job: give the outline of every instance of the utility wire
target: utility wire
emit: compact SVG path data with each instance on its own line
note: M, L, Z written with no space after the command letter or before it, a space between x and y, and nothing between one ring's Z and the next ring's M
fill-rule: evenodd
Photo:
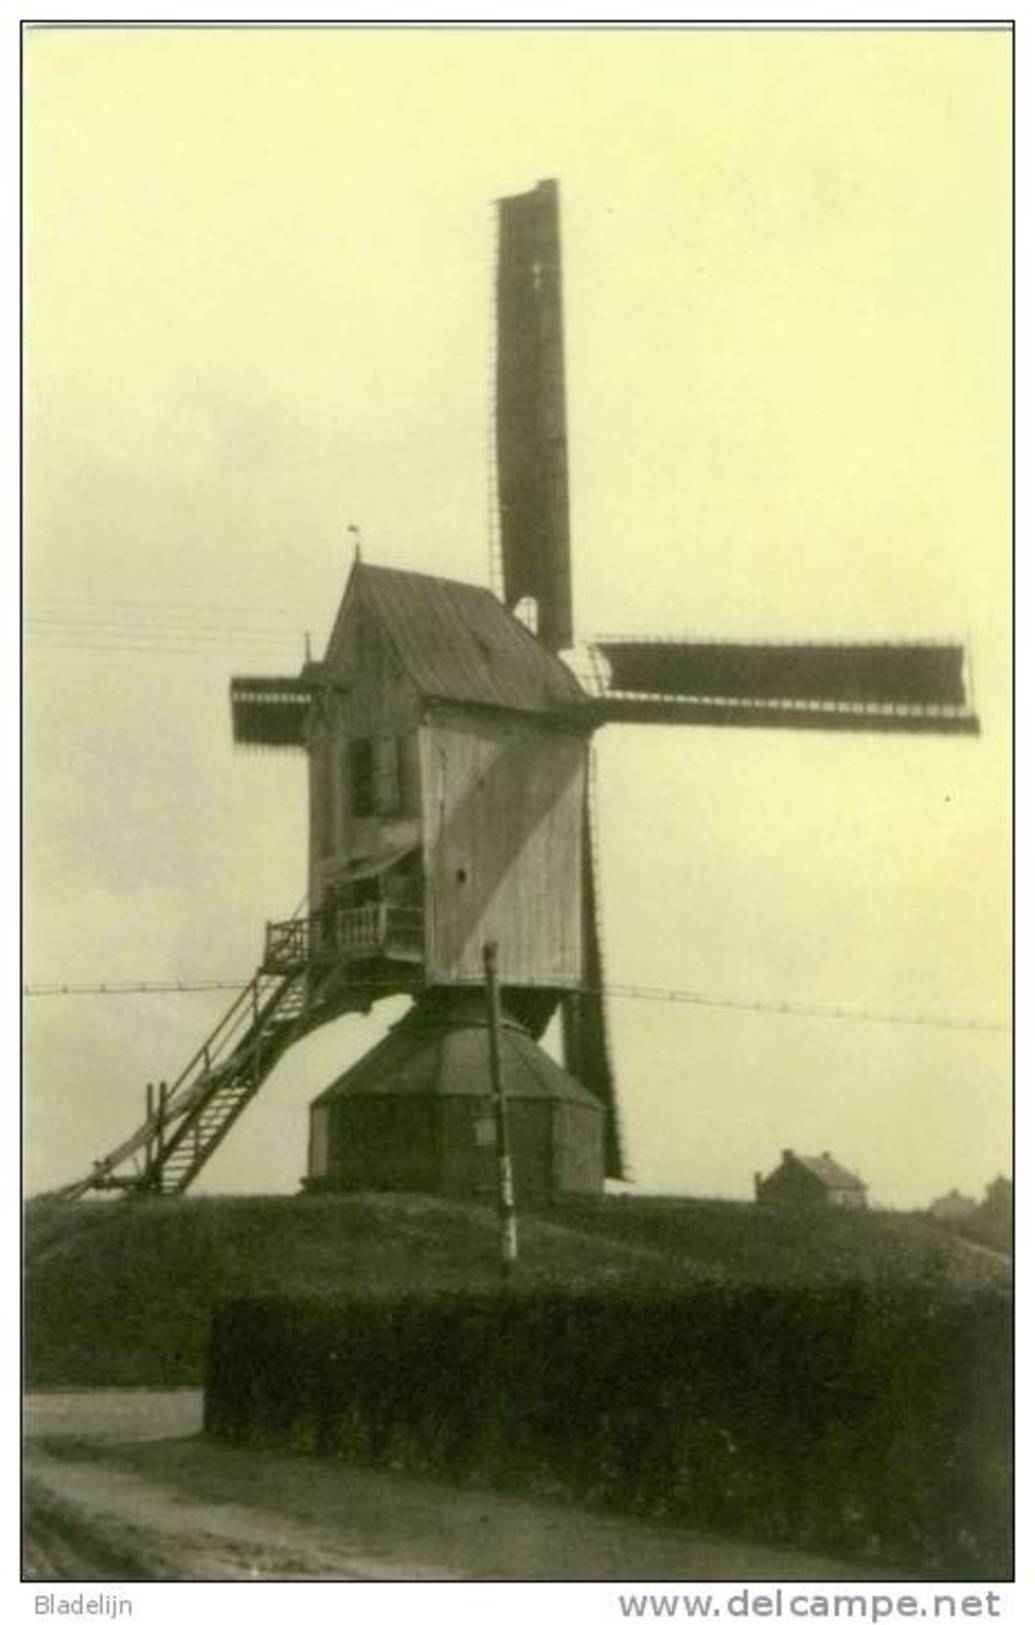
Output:
M611 984L604 988L581 985L568 990L595 997L607 998L614 997L670 1003L681 1003L753 1013L846 1020L851 1022L917 1026L953 1030L1005 1033L1011 1030L1010 1024L971 1019L863 1010L837 1006L717 997L687 989L646 987ZM23 992L26 997L189 993L216 991L239 991L249 984L239 980L205 979L196 981L144 982L63 983L24 985ZM349 984L359 990L368 991L384 988L384 982L359 982Z
M254 618L228 618L212 615L116 615L101 613L86 615L42 614L29 611L25 617L25 625L42 629L67 630L110 630L163 629L189 632L193 630L212 631L224 630L239 633L260 631L275 635L289 635L293 630L297 615L289 622Z
M75 983L24 985L22 991L25 997L187 993L214 991L218 990L239 991L249 985L246 981L212 979L187 982L181 981L159 982L104 982L95 984Z
M123 622L102 620L56 621L27 616L24 628L30 637L81 638L146 638L164 636L188 639L213 638L280 640L294 639L298 634L297 624L276 626L228 622L153 621L128 619Z
M253 620L258 616L281 618L292 615L295 611L281 604L250 605L242 603L221 605L209 601L110 599L67 599L33 595L23 602L26 613L65 615L118 614L166 617L172 615L184 615L194 617L220 617Z
M116 601L82 601L76 604L34 599L24 599L21 606L24 616L36 619L71 621L100 618L110 620L177 620L233 622L249 624L261 623L282 624L296 617L297 608L291 605L241 605L235 608L212 603L162 602L135 605Z
M96 623L60 624L26 622L26 632L30 639L48 638L65 640L86 638L106 640L127 638L134 639L171 638L190 641L205 640L293 641L298 634L295 628L266 629L211 625L202 627L174 624L127 624L123 625Z
M296 611L274 608L250 609L203 605L170 605L118 603L73 604L36 599L25 605L24 629L27 641L35 650L113 652L176 652L198 650L211 646L234 650L245 648L298 649L303 637Z
M275 649L280 653L290 648L302 649L304 634L300 631L292 637L200 635L181 636L173 633L152 635L128 633L124 636L70 637L47 634L42 637L30 634L28 642L37 648L60 651L96 650L105 651L136 650L150 652L181 652L195 650L209 651Z

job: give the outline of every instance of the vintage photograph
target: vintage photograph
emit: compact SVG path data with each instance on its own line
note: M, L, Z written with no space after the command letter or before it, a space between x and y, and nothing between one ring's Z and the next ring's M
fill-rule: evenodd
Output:
M1010 25L772 27L96 25L23 26L24 572L23 1579L52 1587L143 1581L965 1582L981 1599L1012 1578L1012 31Z

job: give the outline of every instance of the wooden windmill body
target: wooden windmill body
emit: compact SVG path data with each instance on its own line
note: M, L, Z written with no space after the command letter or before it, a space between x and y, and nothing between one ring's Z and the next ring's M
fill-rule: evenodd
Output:
M272 968L348 966L348 989L361 1009L388 993L414 993L416 1008L387 1039L313 1104L308 1189L418 1188L470 1194L495 1188L494 1137L487 1065L486 1005L479 992L486 938L496 941L504 980L503 1075L518 1192L538 1197L602 1188L604 1107L534 1043L561 996L582 983L581 861L592 707L574 677L484 588L355 563L324 661L306 678L315 690L304 724L310 776L310 898L314 909L301 933L291 922L270 931L266 963Z
M960 733L978 730L964 681L964 650L956 644L747 644L631 639L589 645L596 681L584 687L559 657L575 640L569 536L558 192L555 182L499 203L496 439L502 602L486 588L355 562L324 657L296 677L234 678L231 688L235 738L241 743L301 749L308 758L310 786L309 902L306 913L268 928L263 963L250 985L133 1135L63 1195L108 1188L176 1193L189 1187L288 1046L316 1026L393 994L412 994L415 1008L387 1040L313 1104L309 1180L316 1187L377 1184L478 1189L487 1137L470 1059L485 1038L472 989L480 980L482 944L495 939L515 1058L509 1090L534 1104L517 1180L540 1194L590 1189L625 1173L607 1034L589 802L589 750L594 729L612 723ZM556 1009L562 1010L563 1070L536 1048Z
M324 661L310 677L316 692L305 725L310 777L310 900L325 930L363 930L357 911L365 905L390 910L377 923L383 960L398 964L400 991L408 988L406 965L418 966L421 983L434 986L480 981L486 931L500 941L506 981L518 987L576 987L581 979L578 865L592 707L571 673L483 588L356 563Z

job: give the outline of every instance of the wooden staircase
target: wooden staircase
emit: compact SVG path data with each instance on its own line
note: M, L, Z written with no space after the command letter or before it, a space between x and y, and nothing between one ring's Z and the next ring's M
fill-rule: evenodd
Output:
M171 1086L160 1088L157 1109L149 1111L142 1126L80 1180L50 1194L71 1201L93 1191L121 1191L127 1194L177 1195L185 1191L201 1171L287 1049L297 1039L348 1008L364 1007L347 999L347 967L338 962L317 979L311 967L276 976L260 968Z

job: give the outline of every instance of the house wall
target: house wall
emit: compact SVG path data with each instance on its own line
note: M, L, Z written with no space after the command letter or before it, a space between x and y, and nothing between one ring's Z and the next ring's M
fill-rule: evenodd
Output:
M569 986L581 979L580 889L582 821L588 753L588 737L555 729L531 717L443 706L432 711L420 733L422 806L425 836L427 976L434 983L477 981L483 977L482 947L488 938L498 941L501 982Z
M330 1120L330 1106L313 1106L310 1111L308 1162L308 1174L310 1178L326 1178L330 1170L329 1142Z
M499 1184L495 1122L490 1095L441 1097L389 1096L345 1097L311 1109L309 1177L354 1190L433 1190L455 1195L495 1195ZM558 1192L597 1193L602 1185L602 1114L591 1109L545 1099L507 1101L507 1128L516 1200L543 1200Z
M599 1194L603 1189L604 1167L604 1136L605 1112L568 1102L557 1102L554 1115L554 1183L557 1191L575 1194Z
M829 1205L856 1209L865 1208L867 1204L867 1197L865 1191L854 1189L827 1189L826 1198Z
M499 1173L495 1118L491 1096L443 1098L442 1103L442 1189L449 1193L494 1195L498 1189ZM507 1104L507 1134L516 1199L548 1198L553 1188L553 1161L552 1146L554 1101L510 1100Z
M507 1101L507 1136L516 1201L550 1198L554 1191L553 1134L557 1105L552 1099Z
M327 1111L326 1162L321 1172L311 1160L309 1172L312 1177L324 1177L348 1190L436 1190L439 1184L439 1103L432 1098L374 1095L329 1102L322 1110ZM315 1134L310 1144L315 1150Z
M330 888L341 881L347 860L374 856L419 841L421 804L419 735L420 709L416 694L377 623L352 598L336 625L322 668L328 687L312 710L308 741L310 784L310 909L320 909ZM384 742L395 757L397 794L393 810L359 815L355 809L354 762L349 748L351 739Z
M797 1162L783 1164L759 1183L758 1195L763 1198L810 1202L821 1202L825 1200L826 1190L821 1181Z
M756 1193L759 1200L778 1200L805 1203L821 1203L825 1205L865 1208L867 1204L866 1191L855 1189L832 1189L798 1162L782 1163L773 1173L758 1183Z
M443 1190L455 1194L491 1194L497 1189L498 1175L495 1122L491 1096L486 1094L442 1100L443 1118L441 1179Z

